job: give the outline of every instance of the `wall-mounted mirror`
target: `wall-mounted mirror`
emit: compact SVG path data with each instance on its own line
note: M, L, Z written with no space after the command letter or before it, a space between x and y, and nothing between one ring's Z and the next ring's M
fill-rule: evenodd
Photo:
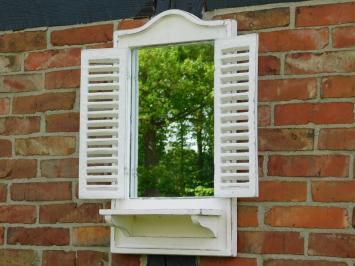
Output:
M138 112L138 149L136 178L138 182L138 197L180 197L213 196L213 187L214 169L213 165L214 122L213 109L214 101L213 97L214 69L214 46L212 42L201 42L166 46L139 48L136 53L138 64L138 91L137 95L138 101L136 108Z

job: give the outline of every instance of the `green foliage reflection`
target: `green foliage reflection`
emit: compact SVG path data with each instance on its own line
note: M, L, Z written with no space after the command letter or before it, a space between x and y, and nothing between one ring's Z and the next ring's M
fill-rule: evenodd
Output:
M204 196L213 195L213 75L213 45L209 43L168 46L142 49L138 50L139 64L139 140L138 163L138 196Z

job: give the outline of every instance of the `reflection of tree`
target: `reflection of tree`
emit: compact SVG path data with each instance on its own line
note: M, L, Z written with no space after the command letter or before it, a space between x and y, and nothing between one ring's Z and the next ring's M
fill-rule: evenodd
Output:
M147 48L139 51L139 160L138 164L139 196L176 196L209 195L213 194L213 44L193 44L189 45L170 46L155 48Z

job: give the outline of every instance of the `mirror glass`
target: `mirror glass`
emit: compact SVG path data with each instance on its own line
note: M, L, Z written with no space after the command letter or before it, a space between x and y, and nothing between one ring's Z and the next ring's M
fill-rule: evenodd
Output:
M139 116L138 127L138 166L137 172L139 197L179 197L212 196L214 172L213 162L214 122L213 112L214 52L213 42L198 43L142 48L138 50L138 107Z

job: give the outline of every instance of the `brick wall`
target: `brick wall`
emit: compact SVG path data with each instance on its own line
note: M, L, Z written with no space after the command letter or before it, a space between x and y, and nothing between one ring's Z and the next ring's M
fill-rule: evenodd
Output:
M237 18L241 32L260 32L259 83L259 148L260 198L240 200L238 212L238 258L200 258L200 266L354 266L355 252L355 171L354 164L355 136L354 106L355 88L355 1L316 1L221 10L204 14L206 18ZM24 31L0 33L0 265L41 265L46 266L97 265L140 266L140 256L109 255L109 230L98 213L98 209L109 206L108 202L79 200L77 196L80 50L95 47L112 47L112 30L119 28L132 28L144 24L147 20L127 20L85 25L33 29Z

